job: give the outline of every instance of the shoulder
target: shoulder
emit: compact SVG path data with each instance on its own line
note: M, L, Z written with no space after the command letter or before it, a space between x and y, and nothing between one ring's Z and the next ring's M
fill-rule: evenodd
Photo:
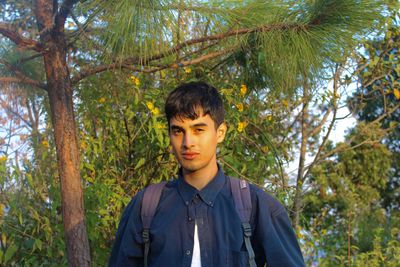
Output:
M276 216L283 212L287 212L286 211L285 207L281 204L281 202L258 186L250 183L250 191L252 199L253 205L255 204L259 211L260 210L268 211L272 216Z
M166 190L168 190L176 187L176 180L170 180L168 181L164 181L157 183L148 185L137 192L132 198L130 202L127 207L132 206L139 204L143 201L144 194L149 191L148 189L155 186L161 188L163 193Z
M162 189L161 194L161 198L162 198L165 192L173 190L176 186L176 180L171 180L169 181L162 182L155 184L154 184L147 186L136 193L132 198L124 210L123 219L124 217L127 219L131 216L138 216L140 213L142 208L145 192L148 196L148 194L153 194L148 190L151 186L156 185L161 189Z

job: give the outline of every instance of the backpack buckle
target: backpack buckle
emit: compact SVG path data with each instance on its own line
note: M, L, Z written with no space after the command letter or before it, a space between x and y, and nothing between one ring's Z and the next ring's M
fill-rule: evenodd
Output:
M242 223L243 232L245 237L250 237L252 236L252 232L251 228L250 223L249 223L243 222L245 223Z
M144 242L147 243L149 242L149 229L143 229L142 233L142 237Z

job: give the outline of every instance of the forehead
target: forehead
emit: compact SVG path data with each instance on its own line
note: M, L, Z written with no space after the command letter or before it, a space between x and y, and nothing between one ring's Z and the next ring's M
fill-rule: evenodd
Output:
M200 125L214 127L214 122L212 118L207 114L205 116L202 112L197 114L199 114L199 115L196 119L192 119L181 116L176 116L170 119L170 127L174 126L185 127L191 127Z

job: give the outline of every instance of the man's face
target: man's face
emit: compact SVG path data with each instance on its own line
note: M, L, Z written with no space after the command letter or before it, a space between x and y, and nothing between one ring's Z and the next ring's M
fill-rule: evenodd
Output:
M202 112L199 112L200 116L195 120L180 118L172 118L170 121L170 127L169 131L170 141L174 155L182 167L184 173L203 172L205 174L216 166L216 152L217 144L223 141L226 131L226 126L223 122L216 130L215 124L211 117L208 115L203 116Z

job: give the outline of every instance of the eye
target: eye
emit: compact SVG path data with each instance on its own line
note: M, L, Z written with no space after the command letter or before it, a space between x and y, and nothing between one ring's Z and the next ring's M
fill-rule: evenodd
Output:
M203 128L197 128L193 131L195 131L195 133L201 133L205 131Z
M174 128L171 130L173 135L178 135L182 133L182 130L177 128Z

